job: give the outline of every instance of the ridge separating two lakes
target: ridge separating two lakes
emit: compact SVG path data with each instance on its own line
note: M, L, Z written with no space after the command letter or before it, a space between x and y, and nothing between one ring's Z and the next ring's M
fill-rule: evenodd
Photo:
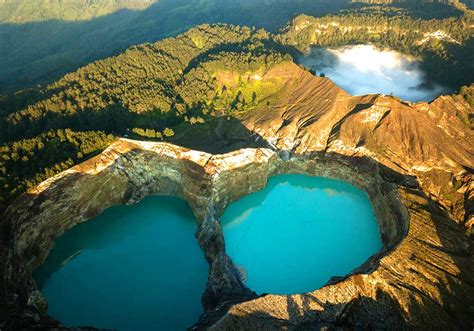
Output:
M205 287L208 269L204 256L194 236L198 224L186 202L178 198L162 196L150 196L135 205L111 207L91 221L76 226L58 238L45 263L35 271L34 278L49 304L48 313L68 326L90 325L102 328L116 328L122 330L162 328L169 329L184 329L194 324L203 312L200 300ZM344 276L362 264L382 247L378 226L367 193L343 181L311 176L291 174L270 177L264 189L250 194L230 204L221 218L227 252L244 278L247 286L259 294L266 293L285 294L309 292L321 287L333 276Z

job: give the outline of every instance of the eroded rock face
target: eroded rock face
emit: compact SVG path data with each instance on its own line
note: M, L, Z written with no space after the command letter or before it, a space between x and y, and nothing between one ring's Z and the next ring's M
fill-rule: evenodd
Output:
M469 329L473 327L474 306L473 197L474 139L471 131L458 119L473 111L460 97L443 96L430 103L406 103L392 97L377 95L352 97L325 78L315 77L295 65L284 65L262 76L263 80L272 75L288 77L278 98L282 101L268 109L257 109L244 115L239 121L251 134L248 139L264 141L267 148L244 148L226 154L214 155L164 143L143 142L124 139L118 140L101 154L46 181L22 196L8 208L0 225L0 283L0 328L8 329L57 327L60 323L44 314L46 304L31 278L31 271L43 262L57 237L75 224L86 221L112 205L134 203L151 194L175 195L187 200L200 223L196 236L209 263L209 279L202 299L206 312L196 324L197 328L223 329L352 327L371 328L444 328ZM300 295L266 295L258 297L242 281L241 275L225 252L225 245L219 218L229 203L266 185L268 177L280 173L298 173L342 179L358 186L368 192L378 218L384 248L349 276L332 279L327 286L313 292Z
M2 252L2 261L7 268L1 275L7 290L2 298L11 310L11 325L28 327L53 326L59 323L42 314L44 303L31 278L31 271L45 259L54 239L73 225L93 217L111 205L136 202L150 194L176 195L187 199L200 223L197 237L209 263L209 280L202 300L207 312L196 326L215 329L271 327L322 326L326 325L341 326L381 327L438 326L465 328L472 324L473 264L470 239L464 234L466 229L429 198L411 177L400 174L370 158L327 153L292 154L263 149L246 149L222 155L212 155L162 143L139 142L123 139L115 143L100 155L50 179L19 199L8 209L3 227L14 239L9 241L7 235L1 240L8 248ZM267 295L258 297L242 283L240 275L225 252L224 240L218 220L228 203L244 195L264 187L268 177L278 173L300 173L344 179L366 190L371 198L381 227L384 249L348 277L332 280L332 284L304 295Z
M189 203L200 224L197 236L210 266L210 279L203 300L205 307L212 309L224 301L238 301L256 296L242 284L240 275L224 251L224 240L220 226L216 218L216 210L223 210L226 203L265 185L266 177L259 178L259 183L255 182L258 175L269 173L278 157L270 150L248 149L224 155L213 155L163 143L149 143L122 139L113 144L101 154L46 181L18 199L6 212L6 219L2 224L2 247L7 247L0 257L7 268L1 275L7 291L2 295L2 305L12 311L4 318L13 328L50 326L58 323L43 315L46 306L31 277L31 271L44 261L56 238L74 225L92 218L112 205L136 203L146 196L154 194L180 196ZM232 181L247 179L233 190L213 184L225 177Z
M406 102L394 97L381 95L351 96L328 79L314 76L293 64L289 64L280 69L288 77L293 77L287 81L278 98L279 102L270 109L261 108L243 115L242 122L247 128L279 150L289 150L296 154L306 154L315 152L334 153L350 156L367 156L394 170L403 175L413 175L426 192L434 196L446 208L464 222L468 220L464 204L456 205L452 201L465 201L463 195L468 191L472 191L470 180L474 163L474 136L472 130L460 119L469 117L474 111L461 96L441 96L430 103L425 102L415 103Z

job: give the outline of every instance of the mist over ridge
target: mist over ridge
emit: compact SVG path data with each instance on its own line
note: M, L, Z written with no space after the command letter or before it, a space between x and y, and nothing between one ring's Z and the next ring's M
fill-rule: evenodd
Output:
M96 0L57 0L53 1L39 0L0 0L0 90L0 94L9 93L19 89L34 87L38 84L47 84L67 73L95 60L118 54L130 46L147 42L155 42L163 38L175 36L194 26L206 23L225 23L259 28L263 28L272 33L276 33L296 15L304 14L320 17L327 15L369 9L378 13L380 7L346 0L300 0L296 1L278 0ZM425 19L457 17L463 14L460 10L446 3L430 2L422 6L414 4L397 4L397 13L401 12L411 17L421 17Z
M347 46L335 48L313 48L309 54L299 58L298 62L319 74L323 73L348 92L353 95L371 94L375 93L390 94L412 102L429 101L444 93L450 92L448 88L427 81L424 72L420 69L416 60L410 57L390 49L381 50L370 44Z

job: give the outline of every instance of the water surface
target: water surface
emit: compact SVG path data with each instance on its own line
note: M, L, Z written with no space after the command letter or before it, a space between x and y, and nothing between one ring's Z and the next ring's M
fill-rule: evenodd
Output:
M344 276L363 263L372 255L380 250L382 246L377 222L370 202L365 192L343 181L299 175L280 175L269 179L267 186L262 190L244 197L228 206L222 218L227 253L242 272L249 287L258 293L288 294L309 292L321 287L333 276Z
M100 328L115 328L121 330L183 330L196 322L203 310L200 299L205 287L208 269L204 256L194 236L197 227L197 223L190 208L184 200L171 197L148 197L138 204L131 206L119 206L108 209L94 219L73 228L57 239L55 245L46 261L34 274L37 284L49 303L48 313L68 326L94 326Z

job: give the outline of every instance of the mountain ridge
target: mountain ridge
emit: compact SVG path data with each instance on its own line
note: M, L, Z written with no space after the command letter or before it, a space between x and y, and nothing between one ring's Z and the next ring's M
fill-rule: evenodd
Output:
M124 9L86 21L69 21L51 20L21 24L0 23L0 44L5 45L0 54L0 93L6 93L22 88L34 87L38 84L47 84L76 69L93 61L118 54L132 45L175 36L194 26L206 23L225 23L239 25L254 26L275 33L296 15L303 13L314 16L323 16L331 14L365 13L369 15L398 16L427 20L469 15L469 10L460 10L450 5L429 1L419 5L417 1L399 3L395 5L385 6L351 3L346 0L331 1L327 0L316 1L306 0L290 2L284 0L258 1L239 0L233 1L173 0L161 0L141 11ZM33 3L26 0L27 5ZM39 8L34 12L42 12Z
M414 105L386 97L352 98L325 78L318 78L293 63L290 48L277 42L274 36L263 30L224 25L204 25L191 29L178 37L132 47L123 54L93 63L65 76L41 91L33 93L26 91L4 99L2 108L4 112L0 125L1 156L0 161L1 180L3 184L0 188L3 206L16 195L70 165L78 163L102 149L104 143L118 136L127 136L144 139L159 138L196 149L206 148L213 152L229 151L235 148L248 146L252 131L265 139L256 146L276 143L279 135L285 137L290 149L296 148L293 143L303 136L323 150L337 142L335 131L331 138L329 132L313 134L310 129L321 124L314 112L322 116L336 105L342 116L358 103L384 102L393 103L397 109L426 109L439 121L443 120L446 132L460 139L465 139L451 132L465 132L472 120L472 108L460 97L446 97L428 104ZM360 132L355 144L363 146L366 133ZM266 131L259 133L259 123L266 122ZM47 155L37 164L37 153ZM382 118L387 121L393 116L393 112ZM89 137L102 137L95 143ZM469 98L469 89L465 89L465 98ZM368 106L367 112L378 113ZM434 125L432 119L426 118L430 125Z

